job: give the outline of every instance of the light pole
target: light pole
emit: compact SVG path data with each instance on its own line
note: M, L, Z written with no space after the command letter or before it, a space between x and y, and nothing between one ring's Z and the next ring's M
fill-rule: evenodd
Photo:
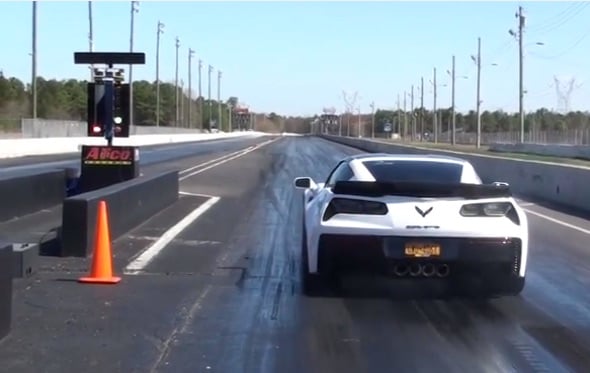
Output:
M376 126L375 120L375 116L376 112L375 109L375 105L373 101L371 105L372 113L372 136L374 139L375 135L375 124Z
M452 145L456 145L456 106L455 102L456 88L456 70L455 57L453 54L452 59L452 69L446 71L451 77L451 100L452 120L451 137L451 141ZM461 79L467 79L467 76L460 76Z
M88 8L89 30L88 38L89 44L89 52L93 52L93 26L92 5L92 1L88 1ZM90 66L90 80L91 82L93 78L94 66L92 63Z
M210 65L208 65L208 119L209 125L208 123L209 130L211 125L212 112L211 93L211 74L213 71L213 67Z
M35 119L37 118L37 1L33 1L32 4L32 62L32 93L31 97L32 103L32 118Z
M481 120L480 109L481 105L480 92L481 70L481 39L482 38L478 37L478 48L477 57L472 55L471 58L476 63L477 69L477 81L476 104L477 128L476 139L476 148L480 148L481 144Z
M176 53L175 66L175 108L176 112L175 119L175 126L178 127L179 125L180 110L179 107L179 79L178 75L179 71L179 53L180 41L178 35L175 40Z
M157 36L156 59L156 127L159 127L160 119L160 89L159 68L159 62L160 40L160 35L163 34L165 25L162 22L158 21L157 28Z
M218 70L217 89L217 94L218 114L218 127L220 131L222 128L222 116L221 95L221 84L222 72Z
M134 119L133 86L133 66L131 63L129 66L129 104L130 108L129 115L129 119L130 125L134 125ZM139 1L131 1L130 22L130 53L134 52L133 51L134 33L134 15L139 12Z
M202 131L204 128L204 119L203 110L202 83L202 72L203 62L200 58L198 61L198 105L200 120L200 125Z
M188 102L189 100L188 109L188 117L187 122L188 128L192 128L192 116L191 118L193 102L192 101L192 58L195 52L196 51L192 50L189 46L188 53L188 91L189 89L188 96Z

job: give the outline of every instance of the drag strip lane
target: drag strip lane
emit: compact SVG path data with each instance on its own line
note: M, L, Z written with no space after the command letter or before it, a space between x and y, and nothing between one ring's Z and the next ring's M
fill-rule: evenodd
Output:
M231 252L219 266L235 269L235 286L213 286L202 301L198 319L175 337L178 341L160 364L159 372L173 372L188 367L196 371L205 370L207 366L216 371L257 372L308 372L457 371L547 371L556 372L579 371L588 366L585 347L589 333L587 319L579 319L588 302L583 285L590 277L584 274L582 282L574 286L590 258L590 253L582 253L570 242L559 239L564 236L578 241L578 236L565 227L531 216L531 258L528 283L522 296L482 302L463 300L438 301L430 300L411 301L395 300L395 288L378 299L351 294L347 297L309 299L301 295L299 269L300 218L302 211L299 195L291 188L295 176L310 176L321 182L339 159L356 151L316 139L295 139L282 146L284 152L275 155L273 178L268 179L227 243ZM559 292L568 294L570 301L569 309L561 309L566 302L551 305ZM209 225L197 225L187 233L195 234ZM567 255L579 256L577 261L568 260ZM552 278L548 271L565 279ZM573 267L579 272L569 275Z
M133 275L140 274L158 254L180 234L219 201L221 197L213 196L209 196L207 201L197 207L173 226L168 229L164 234L136 257L125 268L124 273L128 275ZM192 166L181 171L179 179L181 182L201 173L226 163L244 156L276 141L278 137L258 144L251 146L246 149L235 152ZM193 194L202 198L205 195L199 194Z

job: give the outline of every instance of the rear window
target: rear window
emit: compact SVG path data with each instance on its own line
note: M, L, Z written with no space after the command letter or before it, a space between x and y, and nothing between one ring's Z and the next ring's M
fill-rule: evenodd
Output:
M365 166L373 176L377 182L386 182L390 183L399 182L429 182L452 183L460 183L462 178L463 166L460 164L439 162L417 161L409 161L402 160L398 161L367 161L363 162Z

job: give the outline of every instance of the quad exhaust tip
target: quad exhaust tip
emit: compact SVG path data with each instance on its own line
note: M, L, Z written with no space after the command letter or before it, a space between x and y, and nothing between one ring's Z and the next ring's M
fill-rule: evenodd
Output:
M414 277L423 276L427 278L437 276L435 277L443 278L447 277L450 273L450 268L448 264L441 264L425 263L427 264L414 263L408 264L404 263L400 263L395 265L393 269L394 274L399 277L403 277L407 275Z

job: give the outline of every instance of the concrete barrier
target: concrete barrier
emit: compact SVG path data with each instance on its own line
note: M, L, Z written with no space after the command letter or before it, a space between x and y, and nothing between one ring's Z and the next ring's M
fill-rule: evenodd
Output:
M0 172L0 222L2 222L61 204L66 195L65 181L66 182L65 170L49 170L41 172L25 172L15 175L2 175Z
M489 146L489 150L493 152L518 153L533 154L545 156L572 158L590 160L590 146L584 145L551 144L541 144L519 143L515 144L509 143L494 143Z
M13 280L12 263L12 244L4 243L0 243L0 340L7 336L10 330L12 315Z
M588 183L590 179L590 168L580 166L530 160L511 159L499 157L461 152L419 148L415 147L361 139L322 135L322 138L370 152L425 154L437 154L454 156L465 159L472 163L484 182L501 181L509 183L513 192L518 195L531 197L573 208L586 213L590 212L590 193L588 193Z
M16 139L0 139L0 158L9 158L36 155L43 155L73 153L79 152L81 145L103 145L107 142L102 138L82 137L57 137L55 138L38 138ZM265 135L264 133L255 132L212 133L207 134L203 133L189 134L166 134L134 135L127 138L116 138L113 143L115 145L128 146L143 146L163 144L202 141L239 137L255 137Z
M86 257L92 252L95 230L97 207L99 200L106 201L109 214L110 231L112 240L116 239L147 220L155 214L177 201L179 189L178 171L169 171L149 176L143 176L111 186L64 199L62 217L61 246L58 256Z

